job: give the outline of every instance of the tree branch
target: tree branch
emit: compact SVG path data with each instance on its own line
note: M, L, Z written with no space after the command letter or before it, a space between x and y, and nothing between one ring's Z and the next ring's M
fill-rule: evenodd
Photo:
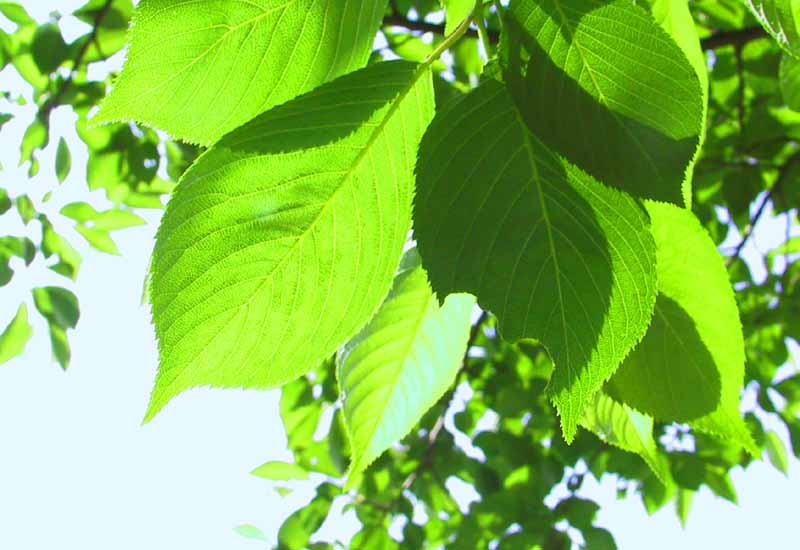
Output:
M462 364L455 381L448 393L441 401L445 403L444 408L436 420L428 435L428 442L426 447L415 470L410 473L402 483L400 492L394 501L402 498L403 492L411 487L418 478L430 465L432 461L435 444L444 426L445 417L456 390L464 374L466 374L466 362L468 355L470 349L474 344L481 328L488 318L488 313L484 311L472 327L470 333L466 350L463 357Z
M61 83L55 93L48 98L39 111L39 118L45 122L53 108L57 107L72 83L75 72L82 63L90 45L96 41L99 26L113 4L113 0L107 0L96 13L93 21L91 34L87 38L73 60L69 75Z
M759 25L742 29L730 31L719 31L699 41L703 50L711 50L727 46L742 46L750 41L768 36L765 30ZM415 31L426 32L443 35L445 29L444 25L431 23L424 21L410 19L398 11L394 11L391 15L384 17L382 26L396 26ZM489 29L487 34L491 43L496 44L499 40L499 32ZM478 38L478 32L473 29L469 29L466 34L471 37Z
M752 235L754 229L766 210L766 206L776 194L780 193L781 188L787 177L791 168L800 163L800 152L797 152L785 162L781 169L777 181L765 194L761 202L742 233L742 240L739 242L726 262L726 267L729 267L739 258L742 251Z

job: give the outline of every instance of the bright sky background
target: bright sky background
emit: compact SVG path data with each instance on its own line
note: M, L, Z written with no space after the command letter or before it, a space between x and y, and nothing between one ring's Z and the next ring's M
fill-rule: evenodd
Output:
M20 275L0 291L0 330L9 322L21 300L27 300L35 334L23 356L0 367L0 547L12 550L64 549L69 550L125 550L190 548L194 550L242 550L264 548L262 543L242 538L231 529L250 522L273 536L282 520L312 494L306 486L284 500L248 471L268 460L289 458L277 407L278 392L192 390L179 397L146 427L140 425L157 367L157 352L147 306L140 305L142 284L160 212L147 213L149 225L120 232L115 236L123 255L114 257L93 252L57 211L68 202L86 199L100 209L110 206L100 191L89 194L84 183L86 151L74 132L74 115L57 110L48 148L41 156L41 176L28 181L27 166L17 168L20 140L34 110L0 101L0 109L20 114L0 134L0 183L13 197L26 192L85 256L79 279L75 286L49 271L40 258L27 270L18 262ZM583 492L603 505L598 524L612 530L621 550L787 548L796 537L797 497L800 493L800 468L793 458L788 479L765 462L732 473L741 506L717 499L706 488L697 495L687 529L683 531L671 506L648 518L637 496L617 502L614 479L607 477L599 484L588 478ZM33 309L29 289L46 283L72 287L81 301L81 322L70 335L73 353L71 368L65 374L51 359L46 326ZM57 187L52 168L56 142L61 134L71 143L74 170L49 203L40 202L46 191ZM767 220L757 231L748 253L768 249L784 229L781 220ZM11 211L0 218L0 234L39 236L37 221L26 228ZM53 8L66 12L83 3L79 1L26 2L32 14L42 21ZM0 71L0 87L30 91L14 70ZM325 526L332 531L352 532L352 512L342 521ZM65 38L74 39L76 27L65 21Z

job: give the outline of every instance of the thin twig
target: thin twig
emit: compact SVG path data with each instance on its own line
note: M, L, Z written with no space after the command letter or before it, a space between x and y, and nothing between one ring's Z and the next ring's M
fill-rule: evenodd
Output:
M719 31L699 41L703 50L712 50L727 46L742 46L750 41L768 36L761 26L755 26L731 31ZM409 30L433 33L443 35L445 29L444 25L431 23L424 21L411 19L396 10L391 14L383 18L383 26L392 26L403 27ZM491 43L496 44L499 40L499 34L496 30L488 29L487 33ZM471 37L478 38L478 32L471 28L466 34Z
M484 311L472 327L470 333L466 350L464 354L461 367L454 383L445 398L441 400L445 405L442 411L436 420L428 435L428 441L425 449L416 468L408 475L401 485L401 489L395 500L395 502L402 498L404 492L411 487L418 478L431 464L435 445L444 427L445 417L453 398L462 378L466 373L466 364L470 348L474 345L480 330L488 317L488 313Z
M99 27L105 17L113 4L113 0L106 0L102 7L96 12L93 22L91 34L87 38L73 60L69 75L62 81L55 93L48 98L42 106L38 114L40 120L46 121L52 109L60 105L60 101L71 85L75 74L78 68L82 63L90 45L96 41Z
M800 163L800 152L797 152L785 162L780 171L777 181L764 195L755 212L742 232L742 239L734 249L731 255L726 262L726 267L730 267L739 258L742 251L752 235L754 229L766 210L767 205L775 195L781 192L781 188L787 178L791 168Z

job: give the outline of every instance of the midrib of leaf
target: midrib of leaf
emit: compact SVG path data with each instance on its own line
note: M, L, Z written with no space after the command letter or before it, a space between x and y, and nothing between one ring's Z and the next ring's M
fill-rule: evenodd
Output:
M368 432L369 436L366 440L368 445L367 450L372 445L374 436L380 424L380 420L384 415L391 401L391 397L396 390L398 381L402 375L404 370L405 364L415 343L420 335L424 336L420 331L427 312L430 306L432 300L438 300L432 292L431 295L424 305L413 329L412 336L408 339L408 343L402 356L403 360L394 377L391 386L392 390L380 409L380 414L376 415L378 420L373 423L372 429ZM350 468L351 473L357 471L362 467L364 453L356 460ZM339 376L340 381L342 376Z
M660 171L643 145L639 140L620 119L618 115L614 110L610 108L610 103L607 97L603 93L599 86L593 70L581 45L577 39L577 28L573 29L568 18L562 8L560 0L552 0L561 18L563 27L567 30L571 44L574 44L583 65L586 69L593 86L597 93L601 102L608 107L608 111L614 118L618 124L632 140L636 144L643 156L648 162L656 174L661 176Z
M553 263L559 304L564 304L563 293L561 283L561 272L558 261L547 207L542 187L541 180L538 168L527 131L527 127L516 109L513 109L514 115L522 130L525 147L532 170L531 180L535 183L539 200L541 205L543 218L547 235L551 258ZM569 369L570 367L568 338L567 331L566 319L563 305L559 305L563 335L564 339L566 356L565 361Z
M246 301L235 308L236 311L224 326L228 326L238 318L242 310L249 307L253 300L263 289L267 283L273 283L273 276L294 254L298 247L302 246L305 239L313 230L326 211L335 200L341 190L347 187L353 175L367 156L371 148L375 143L404 100L428 69L433 60L433 57L419 67L407 85L398 95L390 106L385 115L372 132L348 170L343 173L342 182L323 205L319 212L305 230L297 236L295 241L268 273L264 275L263 280ZM194 356L193 361L208 349L210 343ZM192 310L188 310L180 316L173 320L171 324L178 321L182 316L187 314ZM176 380L186 373L186 369L176 376ZM165 353L163 361L166 362L171 354ZM325 300L326 304L331 292L327 292ZM171 348L176 351L178 342ZM332 221L335 225L335 215ZM329 286L332 278L329 278ZM296 299L296 289L294 299Z

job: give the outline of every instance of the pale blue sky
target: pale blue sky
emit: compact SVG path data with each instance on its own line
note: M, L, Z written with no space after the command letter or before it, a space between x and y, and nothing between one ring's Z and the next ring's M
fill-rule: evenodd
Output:
M84 254L85 261L75 286L49 271L41 259L25 270L1 291L0 328L9 321L21 299L31 304L29 288L54 283L74 289L82 304L79 329L71 333L73 363L66 374L51 360L46 327L30 307L35 333L24 356L0 367L0 549L35 550L58 548L69 550L254 549L264 546L235 534L231 528L249 522L274 535L283 518L311 495L310 487L302 486L288 499L280 499L265 482L248 474L252 468L268 460L289 458L277 409L278 392L193 390L179 397L146 427L140 424L157 366L157 352L147 307L140 305L142 283L160 212L147 213L148 226L122 231L116 238L123 255L115 258L92 251L57 212L64 203L84 199L101 208L110 206L101 193L88 193L84 184L86 151L75 135L73 116L59 109L55 114L51 145L41 156L41 175L28 182L26 166L16 169L20 137L33 115L32 109L0 102L0 111L12 110L19 115L0 134L1 183L14 196L26 192ZM636 497L617 502L614 479L585 483L585 493L603 504L598 524L610 528L622 549L788 548L793 539L800 482L798 462L792 459L789 479L767 464L759 463L733 474L741 504L739 508L702 490L697 496L687 529L682 531L671 506L649 518ZM73 172L51 201L43 205L43 194L57 185L52 174L54 147L62 133L73 147ZM782 221L766 221L750 248L766 250L783 231ZM26 228L10 213L0 218L0 234L39 236L36 221ZM66 12L83 3L78 1L26 3L40 21L53 9ZM0 71L1 87L29 91L13 70ZM327 524L328 531L353 532L352 511L345 519ZM66 28L67 39L74 37L74 29Z

